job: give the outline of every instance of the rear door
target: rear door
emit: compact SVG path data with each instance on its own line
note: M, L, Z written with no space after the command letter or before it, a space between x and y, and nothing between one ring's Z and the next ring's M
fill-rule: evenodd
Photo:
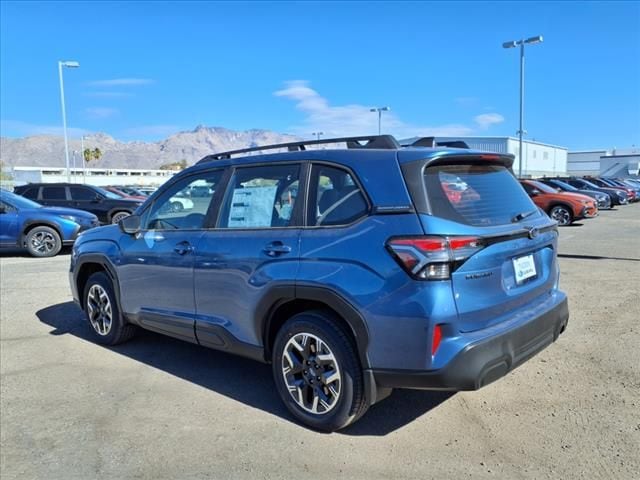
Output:
M49 206L70 207L71 202L68 197L67 190L67 186L54 185L49 186L44 186L41 188L39 204L40 202L42 205Z
M18 236L18 214L17 209L8 203L0 200L0 245L7 246L17 246Z
M297 200L304 169L302 163L288 163L241 167L236 168L231 177L218 215L216 228L206 231L201 238L195 261L195 298L197 310L196 327L197 338L201 344L216 348L229 349L227 333L246 344L261 345L263 340L255 325L255 312L260 310L259 304L273 287L293 290L299 263L299 241L303 202Z
M556 254L557 230L547 216L541 213L505 166L471 162L467 165L458 161L454 164L443 164L426 168L424 179L431 215L422 214L421 219L425 233L429 235L477 237L482 247L468 258L460 257L451 275L452 288L459 315L461 331L474 331L502 321L514 310L549 292L554 286L557 276Z

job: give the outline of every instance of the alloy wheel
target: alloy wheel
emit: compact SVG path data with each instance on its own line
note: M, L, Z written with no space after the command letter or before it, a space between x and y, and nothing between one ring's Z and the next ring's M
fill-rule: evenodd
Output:
M35 251L42 254L48 254L53 251L56 247L57 241L55 237L49 232L41 231L36 233L32 236L30 240L31 248Z
M556 221L557 221L559 225L568 225L571 220L571 216L570 212L566 209L562 207L555 207L551 213L551 218Z
M327 344L315 335L308 333L297 333L288 340L284 348L281 367L285 383L291 396L298 406L310 413L319 415L328 413L335 407L339 400L342 386L342 379L339 365L335 356Z
M131 214L124 212L119 212L112 216L112 224L116 224L121 220Z
M89 290L87 297L87 310L89 319L92 326L97 333L102 336L108 335L111 329L113 317L112 306L108 295L105 289L100 285L94 283Z

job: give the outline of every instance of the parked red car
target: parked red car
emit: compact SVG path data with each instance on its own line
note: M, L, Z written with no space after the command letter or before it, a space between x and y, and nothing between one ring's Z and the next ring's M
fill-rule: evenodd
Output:
M540 182L532 180L521 180L520 182L527 193L538 207L544 210L553 220L557 221L559 225L563 226L568 225L579 219L595 217L598 213L596 201L592 198L585 195L558 191L558 190L551 187Z
M147 200L147 196L137 195L130 195L120 190L116 187L112 186L108 186L104 187L101 187L108 191L120 196L123 198L145 201Z

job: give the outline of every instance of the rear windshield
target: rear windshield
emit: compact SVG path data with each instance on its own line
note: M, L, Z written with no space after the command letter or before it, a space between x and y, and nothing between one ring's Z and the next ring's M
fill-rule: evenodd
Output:
M440 165L427 168L425 174L425 185L429 202L433 215L460 223L476 226L489 226L502 225L516 222L524 216L537 212L537 208L515 178L504 166L483 164Z

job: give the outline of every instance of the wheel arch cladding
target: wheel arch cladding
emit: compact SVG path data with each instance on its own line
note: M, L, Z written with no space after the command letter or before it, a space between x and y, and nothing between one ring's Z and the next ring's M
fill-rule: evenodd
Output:
M344 328L346 332L354 342L362 368L366 369L370 367L367 352L369 337L365 322L353 306L337 294L329 289L313 287L303 287L297 286L295 290L295 297L281 298L273 302L262 316L263 339L265 360L269 362L271 358L272 349L277 333L284 323L295 314L311 310L322 310L330 312Z
M38 227L42 227L42 226L51 228L56 231L61 241L64 241L64 237L60 227L53 222L41 221L32 221L24 224L21 238L20 239L20 245L25 246L26 238L30 231Z
M119 283L108 261L99 255L89 255L81 260L81 262L77 267L76 283L78 294L81 300L81 306L84 310L84 291L87 281L94 273L101 272L105 272L108 277L112 282L114 291L116 297L116 301L120 302L119 287Z

